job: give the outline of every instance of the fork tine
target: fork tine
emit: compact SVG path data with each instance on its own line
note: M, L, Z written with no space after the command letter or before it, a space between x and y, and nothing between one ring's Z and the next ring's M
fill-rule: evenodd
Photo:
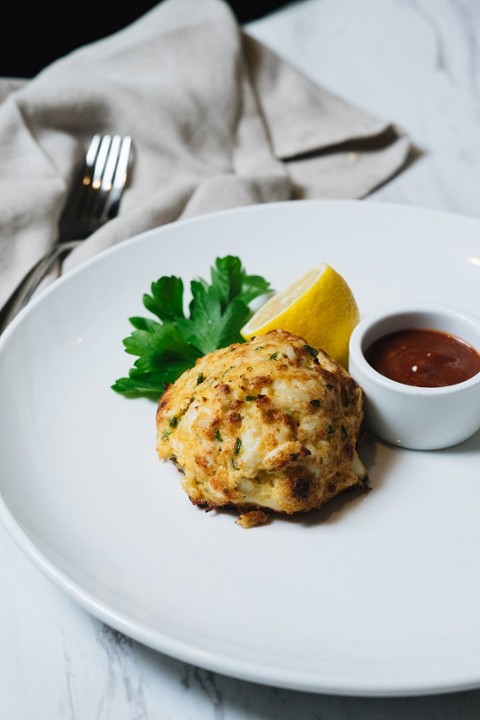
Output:
M105 220L115 217L118 213L119 206L123 191L126 185L128 172L131 163L133 147L131 136L124 136L120 145L118 161L113 179L111 191L106 203L103 216Z
M131 136L125 136L122 141L117 169L114 179L113 184L114 189L119 190L124 188L126 181L126 176L131 157L132 141Z
M97 134L93 136L86 154L84 171L83 180L82 179L83 185L87 186L91 185L93 177L93 169L95 164L101 141L101 136Z

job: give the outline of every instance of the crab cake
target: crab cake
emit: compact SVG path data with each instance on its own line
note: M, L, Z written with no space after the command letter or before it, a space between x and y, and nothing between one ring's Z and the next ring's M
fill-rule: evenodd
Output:
M275 330L244 343L235 344L204 356L165 390L159 401L156 418L158 455L162 460L172 460L183 473L182 486L193 504L213 508L232 506L242 513L252 511L252 515L244 519L245 527L262 522L270 511L291 515L321 507L347 488L365 487L367 472L357 454L356 446L363 417L363 392L344 368L326 354L309 346L303 338L284 331Z

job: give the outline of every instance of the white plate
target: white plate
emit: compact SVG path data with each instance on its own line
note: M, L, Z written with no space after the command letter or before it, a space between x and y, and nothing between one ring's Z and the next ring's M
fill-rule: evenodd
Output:
M22 549L52 579L86 609L120 631L170 656L234 677L298 690L371 696L424 694L480 686L480 435L451 450L432 452L402 451L367 438L359 451L370 472L372 492L360 498L333 502L327 510L249 530L239 528L230 514L207 513L194 507L180 488L177 470L158 461L155 452L155 404L145 399L128 400L109 389L112 382L127 372L134 358L123 353L122 339L130 333L129 315L146 313L140 300L152 281L164 273L206 278L216 256L239 254L249 272L263 274L279 289L319 261L330 263L349 281L363 314L396 301L444 301L480 313L480 221L426 210L362 202L328 202L275 203L229 211L152 230L107 252L56 283L16 319L0 339L0 405L3 417L0 439L1 517Z

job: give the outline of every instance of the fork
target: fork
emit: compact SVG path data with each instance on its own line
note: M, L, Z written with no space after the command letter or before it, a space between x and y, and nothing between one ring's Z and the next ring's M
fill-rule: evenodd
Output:
M36 290L57 261L62 260L80 243L109 220L117 216L132 157L132 138L128 136L95 134L92 138L82 167L68 197L59 222L59 233L57 241L26 274L0 312L0 333L28 303Z

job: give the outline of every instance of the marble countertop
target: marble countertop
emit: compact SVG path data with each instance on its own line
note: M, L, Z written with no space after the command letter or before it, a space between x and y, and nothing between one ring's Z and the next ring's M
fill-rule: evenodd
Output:
M4 528L0 525L0 561L3 591L0 595L0 698L3 717L13 720L100 720L185 719L206 720L289 720L297 716L303 720L364 718L466 720L480 717L480 689L430 697L396 698L358 698L308 694L238 681L197 668L159 654L116 632L85 612L49 581L19 550ZM288 6L247 26L248 31L325 87L364 109L399 126L413 139L419 155L412 165L365 200L416 205L480 218L480 5L474 0L403 0L305 0Z

